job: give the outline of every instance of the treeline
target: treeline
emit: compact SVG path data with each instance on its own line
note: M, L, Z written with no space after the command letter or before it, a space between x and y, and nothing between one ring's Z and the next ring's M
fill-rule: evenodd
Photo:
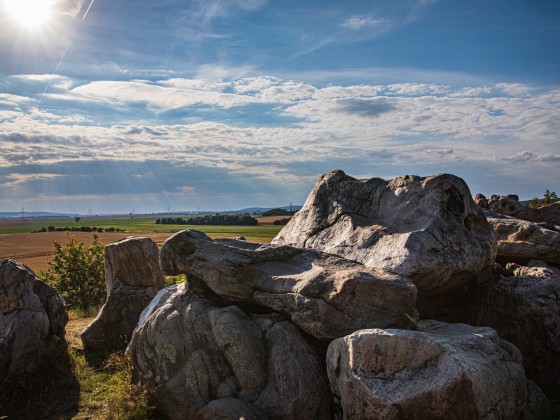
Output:
M67 231L76 232L125 232L125 230L119 228L111 227L107 228L97 227L84 226L80 227L59 227L50 226L46 227L42 227L39 231L35 231L34 233L41 232L63 232Z
M290 211L280 208L275 208L262 213L262 216L291 216L295 214L295 211Z
M281 219L280 219L273 221L273 225L286 225L290 220L290 218L283 218Z
M213 215L198 216L186 219L182 218L168 218L156 219L156 224L188 225L217 225L240 226L254 226L258 225L258 220L248 214L217 214Z

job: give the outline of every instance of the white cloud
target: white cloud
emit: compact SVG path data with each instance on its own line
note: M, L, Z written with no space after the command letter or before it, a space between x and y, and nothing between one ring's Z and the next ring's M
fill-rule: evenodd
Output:
M233 174L248 174L255 179L284 183L311 182L322 171L340 167L348 170L367 171L368 164L394 173L396 167L463 165L475 167L486 165L496 171L506 171L514 163L518 171L513 176L533 177L531 171L557 166L549 163L560 161L558 134L560 126L559 90L542 91L518 85L493 85L456 88L443 84L410 83L385 85L373 84L319 86L302 82L264 76L230 80L215 80L174 78L155 83L141 80L122 82L103 81L90 83L52 97L64 98L69 104L60 108L33 110L33 100L2 94L0 102L13 107L10 111L0 111L0 142L3 168L27 164L48 165L71 161L144 161L158 157L171 162L229 171ZM108 105L119 112L128 110L127 117L112 125L67 111L84 101L95 101L96 106ZM201 106L213 110L206 118L203 113L190 121L180 117L160 116L161 111L181 108L194 109ZM204 193L189 182L170 189L172 193ZM261 115L252 107L249 115L239 111L249 104L268 104ZM133 116L140 103L154 113L153 118ZM22 178L6 180L8 186L21 185ZM261 124L261 118L275 117L274 123Z
M352 29L353 30L357 30L365 28L374 27L378 26L382 24L386 24L388 22L381 20L377 19L372 16L363 15L361 16L355 16L348 19L343 22L340 26L344 28Z

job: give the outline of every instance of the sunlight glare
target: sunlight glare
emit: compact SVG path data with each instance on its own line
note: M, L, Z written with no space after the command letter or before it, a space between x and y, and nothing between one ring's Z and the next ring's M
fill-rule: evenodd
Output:
M12 19L22 26L29 29L35 29L47 23L51 16L52 8L52 4L50 0L3 0L4 6Z

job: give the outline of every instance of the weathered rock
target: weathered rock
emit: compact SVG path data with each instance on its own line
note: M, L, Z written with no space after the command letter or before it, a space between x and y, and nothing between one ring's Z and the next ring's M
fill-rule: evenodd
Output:
M532 268L509 264L506 268L515 275L501 278L485 285L481 307L478 312L477 324L492 327L505 339L515 344L523 354L523 363L528 377L537 383L550 398L560 398L560 270L553 267L543 266L542 262L532 261Z
M186 290L183 284L176 287L178 291L166 300L160 295L159 305L155 305L145 314L148 318L135 332L129 347L133 362L133 378L155 394L165 413L171 419L230 419L244 417L248 419L291 419L330 418L331 398L320 352L304 338L296 328L279 314L253 314Z
M478 193L474 198L474 202L482 209L487 209L488 207L488 199L482 194Z
M537 208L532 208L520 203L518 196L514 195L501 196L493 195L488 201L488 208L491 210L501 214L511 216L515 218L537 223L550 223L556 225L560 225L560 202L551 204Z
M302 208L273 240L273 244L311 248L335 254L362 263L367 266L380 268L409 276L418 288L418 308L422 317L441 315L438 305L444 305L449 299L446 291L457 290L471 283L477 283L477 276L493 264L496 253L496 236L479 207L473 202L468 188L464 181L452 175L445 174L428 177L406 176L387 181L377 178L366 180L357 180L340 171L333 171L321 177Z
M161 266L166 274L174 275L184 273L191 283L198 280L206 284L214 293L227 300L261 305L288 316L299 327L318 339L327 340L342 336L361 328L382 327L406 327L410 324L405 314L415 317L416 287L407 277L375 269L329 254L286 246L277 247L244 241L228 240L213 240L200 231L187 230L178 233L167 240L162 247L160 256Z
M159 266L159 252L156 244L150 239L146 237L130 238L105 246L105 278L107 290L107 300L94 321L80 335L86 351L103 351L108 352L125 348L129 341L141 313L157 293L164 285L164 278Z
M66 308L63 298L51 287L39 279L29 268L14 260L2 260L0 264L0 383L17 379L26 374L34 373L42 366L52 362L56 354L59 342L64 339L64 329L68 319Z
M421 321L417 331L389 330L363 330L333 341L329 346L327 354L327 369L332 390L340 405L345 419L520 419L526 414L528 398L527 381L521 363L521 355L513 345L500 339L495 331L489 328L472 327L464 324L446 324L434 321Z
M545 261L550 264L560 264L560 227L547 224L540 224L529 222L524 220L500 216L495 213L489 212L485 212L490 225L494 228L497 234L498 243L497 260L503 263L510 262L525 263L532 259L537 259Z

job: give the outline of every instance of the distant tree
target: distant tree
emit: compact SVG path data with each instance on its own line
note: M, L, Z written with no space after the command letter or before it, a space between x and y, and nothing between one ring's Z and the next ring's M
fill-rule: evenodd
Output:
M75 218L75 222L80 222L81 218L77 216Z
M273 221L273 225L286 225L290 220L290 218L283 218L281 219L280 219Z
M258 225L258 220L248 214L215 214L211 215L199 216L187 219L185 223L189 225L215 225L238 226L253 226Z
M262 216L285 216L292 215L296 212L286 210L281 208L275 208L262 213Z
M554 191L552 193L550 190L546 189L542 199L540 199L536 197L529 201L528 203L530 207L537 208L541 206L551 204L560 201L560 200L557 195Z
M91 246L86 246L85 242L79 242L67 233L69 242L64 245L58 242L53 242L55 249L55 256L48 262L49 270L40 274L45 281L50 284L61 293L70 309L78 309L86 311L100 307L103 303L106 295L104 275L104 247L98 240L98 236L94 234Z

